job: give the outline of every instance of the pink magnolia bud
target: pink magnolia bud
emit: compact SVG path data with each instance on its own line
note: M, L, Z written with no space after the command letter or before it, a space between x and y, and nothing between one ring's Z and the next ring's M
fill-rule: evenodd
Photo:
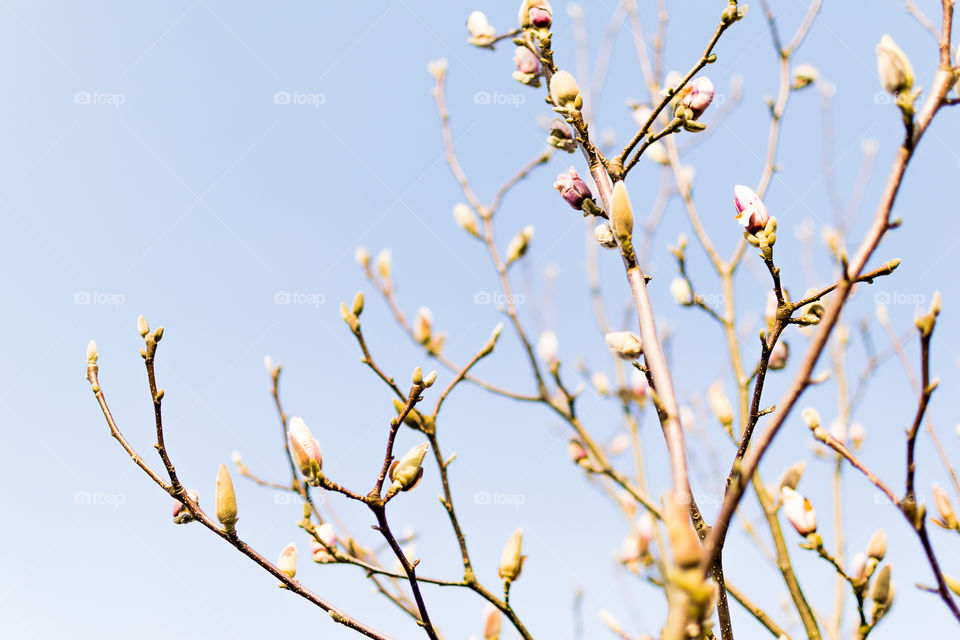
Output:
M792 489L784 486L781 490L781 495L785 515L800 535L805 536L815 533L817 529L816 515L810 501Z
M184 504L179 501L175 501L173 509L173 520L175 524L183 524L195 521L193 516ZM198 503L199 498L197 492L193 490L187 490L187 495L193 502Z
M751 234L755 234L764 229L770 218L768 211L759 196L749 187L742 185L737 185L734 190L735 198L735 206L737 211L736 220Z
M588 459L586 451L580 441L574 438L568 442L568 455L572 461L580 465L588 463Z
M337 544L337 538L334 530L331 524L326 523L317 527L315 531L317 537L328 546L325 547L314 539L311 539L311 549L313 561L319 563L335 562L335 558L326 548L335 549Z
M608 346L612 351L622 358L628 360L636 360L642 354L642 343L640 337L633 332L625 331L620 332L613 332L606 334L605 339Z
M582 210L585 199L592 198L592 194L589 188L576 172L575 168L571 167L569 171L558 175L556 181L553 186L570 205L575 209Z
M484 614L484 640L498 640L500 636L501 630L502 615L500 611L491 605L486 610Z
M693 112L693 120L698 119L711 103L715 93L715 88L711 81L706 77L701 77L694 80L687 85L683 91L680 103L682 106L687 107Z
M646 551L649 547L654 535L656 524L652 516L649 511L645 511L637 520L637 531L641 544L641 550Z
M780 370L785 368L787 364L789 353L789 348L787 342L780 341L775 346L770 355L768 366L771 370Z
M297 551L294 543L289 543L282 551L279 557L278 564L278 568L291 579L295 577L297 566Z
M643 550L641 550L641 543L639 535L635 532L631 532L622 541L620 551L618 555L618 559L621 563L629 565L638 562L643 554Z
M301 417L291 417L288 430L291 452L298 467L305 477L315 479L322 468L322 458L320 446Z
M523 74L532 75L539 73L540 69L540 62L536 55L525 47L517 47L514 54L513 58L517 71Z
M552 22L552 16L548 6L537 6L530 9L528 14L531 26L532 26L538 29L550 29Z

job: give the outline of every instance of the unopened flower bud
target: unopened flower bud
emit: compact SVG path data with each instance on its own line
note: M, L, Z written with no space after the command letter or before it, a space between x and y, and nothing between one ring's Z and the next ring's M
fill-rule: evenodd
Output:
M86 356L88 364L96 364L99 358L98 349L95 341L91 339L88 343L86 352Z
M422 381L423 387L427 388L431 387L435 382L437 378L438 374L436 370L431 370L427 375L423 377Z
M234 464L238 467L245 467L242 455L239 451L234 450L231 454L231 459Z
M303 419L298 416L290 418L288 430L290 448L295 462L303 475L310 480L317 481L322 467L322 458L320 446Z
M792 489L784 486L781 490L781 496L785 515L800 535L805 537L817 531L816 514L809 500Z
M631 244L634 218L631 204L624 183L620 181L614 186L611 207L612 211L610 217L611 223L611 227L618 242L622 246Z
M420 344L426 344L430 341L433 323L433 315L429 308L423 306L418 309L413 325L413 339Z
M549 22L545 27L541 26L544 20L549 20L552 13L552 9L546 0L522 0L518 18L521 28L533 27L538 29L543 28L549 28ZM533 23L536 18L537 24ZM546 18L544 18L544 11L546 14Z
M868 578L867 569L867 556L863 553L857 553L852 560L852 570L851 575L858 580L865 580Z
M355 316L360 316L364 308L364 296L362 291L358 291L354 298L352 305L352 311Z
M630 565L639 561L643 554L640 548L641 544L639 535L635 531L630 533L623 539L617 559L622 563L626 565Z
M270 355L266 355L264 358L264 366L268 373L272 375L275 369L274 367L274 363Z
M945 528L954 529L958 528L958 523L955 512L945 490L937 484L933 484L933 490L934 500L939 513L941 517L941 522L937 523Z
M620 357L626 360L636 360L642 354L642 345L641 338L635 333L628 331L606 333L605 340L609 348Z
M913 70L908 58L889 35L884 35L876 49L878 70L882 85L886 91L892 94L904 93L911 90L914 80Z
M592 194L589 188L583 180L578 175L574 167L571 167L568 172L559 174L553 186L561 195L566 202L575 209L582 210L586 199L592 198Z
M779 481L778 485L780 492L784 487L795 490L798 485L806 466L806 461L800 461L791 466L784 472Z
M552 21L552 16L549 7L545 2L539 6L532 7L529 12L530 25L535 28L543 30L547 30L551 27Z
M479 237L479 234L477 218L472 209L467 205L463 203L459 203L454 206L453 215L455 220L458 225L472 235Z
M862 447L865 440L866 432L864 425L861 423L855 423L849 428L848 436L855 450Z
M510 265L525 254L529 247L529 243L534 234L534 226L528 225L517 234L511 241L507 248L506 257L506 264Z
M149 325L143 315L139 315L137 319L137 330L140 336L145 338L150 331Z
M494 27L490 24L485 14L481 11L473 11L468 17L466 23L466 27L470 36L468 43L478 46L488 46L494 41L496 34Z
M315 539L311 539L311 545L312 561L319 563L335 562L335 558L329 550L336 550L337 538L333 526L329 523L325 523L315 528L315 534L322 544Z
M651 161L664 166L670 164L670 158L666 147L661 141L656 141L647 147L644 153Z
M446 72L448 64L446 58L440 58L428 62L428 72L435 78L439 80L443 78Z
M545 331L539 337L537 345L537 352L539 357L544 361L550 363L557 360L559 346L556 334L552 331Z
M385 248L378 253L376 260L376 267L377 271L382 278L386 280L390 279L392 268L392 255L390 250Z
M550 96L556 107L568 110L578 110L582 108L583 100L577 83L573 75L566 71L560 70L553 75L550 81Z
M875 580L869 597L874 601L876 607L883 610L888 609L892 602L893 590L891 586L891 577L892 569L890 564L886 564L880 571Z
M607 395L609 392L609 379L605 373L598 371L591 375L591 381L598 394L603 395Z
M519 577L526 556L521 554L522 536L522 529L517 529L510 537L503 550L498 573L500 578L506 581L514 581Z
M194 516L184 504L178 500L175 500L173 508L173 522L176 524L185 524L195 520ZM197 492L193 490L187 490L187 495L189 499L195 503L198 503L199 498Z
M680 276L671 281L670 290L672 296L677 304L688 306L693 303L693 294L688 281Z
M567 451L568 453L568 457L575 463L579 465L585 465L589 462L587 453L580 441L574 438L571 438L568 443Z
M723 392L722 385L719 381L712 384L709 389L709 399L712 410L720 423L726 427L731 427L733 420L733 410L730 401Z
M715 88L711 81L706 77L700 77L687 84L681 92L679 103L682 107L689 108L692 112L692 119L697 120L703 113L712 101L715 93Z
M787 364L789 355L789 347L787 342L783 341L779 341L774 347L770 354L768 364L768 368L772 370L781 370L785 368Z
M821 422L820 416L817 410L809 406L802 411L801 416L805 424L811 429L815 429L820 426Z
M232 480L225 464L221 464L218 470L216 489L216 513L218 521L223 525L228 532L232 532L238 519L237 512L237 505Z
M818 70L814 66L807 64L800 64L793 68L793 80L791 88L794 90L798 90L814 84L818 79L819 75Z
M370 255L367 249L362 246L358 246L355 251L354 257L356 262L363 267L368 267L370 260Z
M867 556L879 562L885 557L887 545L887 535L883 529L879 529L874 534L869 541L867 549Z
M289 543L282 551L279 557L278 564L278 569L290 578L292 579L296 576L297 562L297 551L294 543Z
M649 383L644 373L634 368L631 373L631 380L630 389L637 399L644 399L649 388ZM684 421L683 424L690 424Z
M606 248L614 248L617 246L615 237L609 224L605 223L601 223L596 226L594 230L595 238L599 245Z
M636 524L636 531L640 539L641 547L641 552L646 552L654 536L657 525L649 511L644 511L638 518Z
M513 60L516 67L516 71L523 76L536 76L540 71L540 60L534 53L527 48L519 45L515 50Z
M500 611L491 605L487 607L484 616L484 625L483 636L484 640L499 640L501 629L502 615Z
M576 150L576 142L572 133L566 122L562 118L556 117L550 123L550 132L548 138L548 143L555 148L571 153Z
M423 473L422 463L429 445L426 442L413 448L402 459L393 462L390 468L389 476L395 490L408 491L414 488L418 483L422 477Z
M750 234L756 234L765 228L771 218L763 202L753 189L743 185L736 185L734 191L737 214L735 218Z

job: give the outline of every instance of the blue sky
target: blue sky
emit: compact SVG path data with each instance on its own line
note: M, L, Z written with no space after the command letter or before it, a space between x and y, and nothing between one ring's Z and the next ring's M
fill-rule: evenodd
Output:
M455 360L466 361L502 317L476 294L501 291L482 247L456 227L449 212L462 197L444 161L426 61L449 59L448 103L460 158L483 200L544 146L542 94L513 82L510 43L493 53L468 47L462 21L473 8L484 8L495 26L508 29L516 19L514 3L281 3L215 1L42 3L0 2L0 211L6 223L1 279L7 310L0 322L0 397L2 504L8 523L0 553L0 636L22 638L84 637L261 636L309 631L333 638L352 637L202 528L172 526L169 499L134 467L111 438L83 377L85 343L95 337L101 351L101 382L122 429L142 454L151 458L151 410L135 327L138 314L167 329L158 358L170 451L183 479L210 507L217 466L239 449L254 472L279 482L286 472L262 363L265 353L284 364L283 398L289 414L304 416L323 445L326 471L343 484L366 487L377 470L391 409L390 394L365 368L336 307L359 289L368 293L363 323L376 359L401 381L427 360L400 332L352 259L356 246L393 249L398 297L408 315L428 304ZM655 633L663 612L662 595L616 568L613 556L628 528L602 493L565 459L566 428L542 407L518 405L463 386L441 414L441 444L459 456L450 473L480 578L494 587L501 544L521 525L530 558L511 600L538 637L572 637L574 592L583 588L586 636L607 637L596 612L608 608L635 634ZM897 276L861 289L844 320L853 328L863 318L882 352L888 343L874 319L876 295L886 296L897 331L909 329L916 307L940 289L945 299L932 366L942 382L930 412L950 456L957 459L956 410L960 332L955 321L957 245L958 112L939 115L911 167L895 210L904 222L881 246L874 263L902 257ZM863 141L877 141L876 168L848 243L857 244L902 134L895 108L879 100L873 48L889 32L912 59L919 86L930 86L937 60L933 41L897 1L827 3L795 61L813 64L834 87L832 176L847 203L861 171ZM579 155L554 159L511 192L496 223L500 247L527 223L537 227L530 253L512 274L525 299L520 314L531 331L556 330L568 380L577 380L576 361L611 371L605 346L586 303L584 221L550 189L556 173L583 162ZM694 194L714 243L728 255L739 239L731 202L733 184L756 184L770 121L765 99L777 91L776 59L759 5L719 43L709 74L724 98L735 76L744 76L742 104L687 159L697 167ZM669 328L673 376L683 403L700 408L691 451L695 491L715 496L733 450L702 408L705 387L726 373L723 336L703 313L675 306L667 288L675 270L665 246L690 225L676 199L668 208L651 256L652 294L662 328ZM813 89L791 96L776 174L765 202L781 224L777 254L792 292L831 282L832 270L819 241L812 283L802 267L795 229L813 223L816 238L833 217L824 176L821 100ZM844 477L848 558L881 526L888 528L898 602L873 639L955 627L942 603L912 586L931 579L917 542L890 505L876 504L872 487L848 470ZM881 367L856 418L869 429L864 460L902 491L903 437L916 403L902 369L893 360ZM440 504L437 476L428 469L423 484L391 505L391 523L416 528L422 573L455 579L460 561ZM348 612L399 639L421 635L353 569L302 564L301 579ZM242 537L271 558L291 539L305 548L295 503L236 477ZM611 129L620 144L634 132L626 100L647 98L628 32L621 32L594 131ZM770 484L796 459L811 458L804 484L833 543L827 477L832 464L812 457L809 432L792 416L761 469ZM782 583L738 527L725 554L728 575L785 625ZM666 68L687 70L711 34L723 3L672 3ZM480 633L481 602L469 594L427 588L426 599L447 638ZM750 254L736 284L747 363L758 356L754 334L768 288L760 261ZM500 347L477 371L509 388L533 389L515 337L506 330ZM784 533L814 604L830 610L834 577ZM664 450L653 415L642 423L653 495L669 486ZM587 391L580 409L584 420L604 441L619 432L615 409ZM608 310L618 315L627 292L616 256L605 252L600 263ZM660 181L657 168L644 160L628 181L635 209L648 210ZM573 69L573 35L559 4L554 43L560 65ZM585 2L593 55L615 3ZM690 265L702 294L720 293L704 255L691 239ZM921 438L919 486L947 480L925 437ZM366 510L335 501L336 510L366 542L375 542ZM771 1L787 35L802 21L807 1ZM835 415L836 386L828 383L807 396L828 421ZM933 533L945 570L960 575L960 560L949 535ZM761 637L762 630L734 604L736 637ZM849 349L851 376L863 369L865 351L856 339ZM774 403L791 375L773 375L765 398ZM550 300L541 295L546 269L559 273ZM480 492L514 497L511 504L481 505ZM655 21L654 2L639 3L648 32ZM787 337L798 354L806 340L795 331ZM484 105L476 91L510 98ZM916 368L918 347L912 335L906 349ZM744 515L757 518L755 498L746 499ZM405 430L398 449L419 443ZM939 2L917 3L935 17ZM276 304L284 291L301 304Z

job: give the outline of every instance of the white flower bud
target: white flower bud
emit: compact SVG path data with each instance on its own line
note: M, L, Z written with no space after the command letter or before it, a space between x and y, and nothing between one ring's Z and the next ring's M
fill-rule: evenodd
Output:
M642 354L642 344L641 339L637 334L627 331L613 332L606 334L605 340L609 348L620 357L627 360L636 360Z
M526 557L521 554L522 538L522 529L517 529L511 536L504 548L502 555L498 573L501 579L509 581L515 581L520 575L524 561Z
M544 361L550 363L556 361L559 348L557 336L553 331L545 331L540 336L537 345L537 352L539 357Z
M290 543L281 552L277 565L281 572L288 576L290 579L295 578L297 566L297 551L294 543Z
M889 35L883 35L877 49L877 56L878 72L882 85L888 92L894 94L911 91L914 80L913 70L908 58Z
M693 293L687 280L681 277L679 277L672 280L670 287L671 294L677 304L687 306L693 304Z

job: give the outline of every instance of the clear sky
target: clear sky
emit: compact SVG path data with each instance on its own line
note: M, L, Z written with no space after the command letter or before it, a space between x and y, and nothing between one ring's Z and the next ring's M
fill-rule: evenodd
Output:
M544 144L542 92L515 83L509 41L492 53L467 46L463 19L476 6L459 2L275 3L175 0L165 3L4 1L0 3L0 210L4 223L0 286L7 306L0 322L0 403L3 534L0 549L0 636L11 638L166 637L353 637L200 526L174 527L170 500L131 463L110 436L84 377L84 349L90 337L99 341L102 385L127 438L152 462L152 414L134 321L139 314L166 328L158 359L170 452L185 482L211 507L217 466L238 449L256 474L280 482L287 472L262 361L266 353L284 364L282 395L289 414L304 416L323 445L326 472L341 483L366 489L382 458L391 394L359 363L359 352L336 309L360 288L368 294L363 320L374 355L398 380L429 361L395 326L352 258L356 245L393 248L398 298L408 315L428 304L455 360L466 361L502 317L483 295L501 292L483 248L454 225L450 209L463 198L444 160L426 61L449 59L448 98L459 156L484 201ZM566 428L547 412L461 386L441 415L441 443L458 454L450 473L480 578L494 588L500 550L512 529L523 526L529 559L511 601L538 638L573 638L574 594L582 588L586 638L610 637L596 614L607 608L634 634L655 633L663 613L663 595L617 568L613 557L627 528L610 501L565 458ZM802 267L796 230L812 225L815 238L834 220L827 188L833 178L846 205L855 190L866 140L877 141L876 169L849 238L859 242L901 135L899 115L880 95L873 48L889 32L912 58L919 86L930 87L937 60L934 42L897 1L854 2L828 1L796 59L816 66L834 87L832 157L825 172L821 101L815 88L791 96L776 174L766 200L781 229L777 246L786 285L796 292L831 281L832 268L819 242L812 275ZM916 308L940 288L946 299L932 366L941 380L930 414L955 461L960 328L955 320L960 113L947 110L936 120L911 167L895 211L905 222L880 247L874 265L898 256L905 262L894 277L861 289L844 321L867 323L881 353L889 344L873 318L879 293L898 331L908 331ZM508 196L497 222L500 248L525 224L537 227L530 253L512 274L525 297L520 314L531 331L556 330L568 380L577 380L576 360L610 371L606 348L587 304L584 221L550 189L557 172L583 164L580 155L553 159ZM725 99L736 76L744 77L742 104L687 159L697 167L694 194L712 239L728 255L740 237L733 220L732 185L758 181L770 119L765 102L777 89L776 58L759 5L719 43L709 74ZM710 520L733 449L703 408L704 389L727 371L722 335L703 313L675 306L667 289L675 269L665 245L690 224L674 199L653 247L651 290L662 328L670 328L674 379L683 403L696 407L693 483ZM956 634L943 603L913 586L932 579L917 542L891 505L877 504L872 487L848 469L844 477L848 559L880 525L888 529L898 600L874 639ZM905 429L915 409L915 395L895 358L882 366L855 418L869 430L863 458L902 492ZM430 467L422 484L390 505L392 523L416 528L422 573L456 579L460 562ZM301 562L301 580L348 612L399 639L422 637L420 630L378 595L356 570ZM241 536L272 559L291 540L307 555L299 505L237 477ZM834 548L827 461L813 458L809 433L793 415L761 468L771 485L790 462L811 458L803 487L818 508L829 548ZM727 575L795 633L779 576L739 526L728 541ZM620 144L635 131L625 100L647 98L627 29L616 39L613 64L594 130L611 129ZM672 2L666 68L686 70L701 53L724 2ZM426 588L427 602L448 639L479 634L483 602L469 594ZM747 362L757 358L756 329L769 286L752 252L737 280ZM528 391L534 386L511 331L479 373L505 386ZM787 541L813 603L829 612L835 587L829 568L797 547L800 538L787 529ZM647 413L642 426L654 496L669 486L656 417ZM614 407L585 392L582 419L605 441L620 429ZM618 318L627 292L616 255L604 253L600 265L609 310ZM653 206L659 170L644 160L627 183L638 212ZM923 492L947 477L922 434L918 480ZM554 43L560 65L573 69L573 34L558 2ZM366 510L335 500L336 510L369 545L377 543ZM585 4L593 56L615 1ZM703 253L691 239L690 265L702 294L719 293ZM956 538L938 530L932 534L946 571L960 575ZM787 35L800 23L808 1L772 0ZM516 21L516 3L491 2L485 9L493 25L506 30ZM835 415L836 386L829 384L807 396L828 421ZM738 638L761 638L765 632L733 604ZM858 339L850 346L850 376L857 376L866 362ZM774 374L765 399L774 403L791 375ZM648 33L655 23L655 2L639 2ZM543 295L544 271L558 273L550 298ZM482 504L481 492L509 497L508 504ZM404 430L397 447L404 451L420 441ZM906 352L916 368L918 347L910 333ZM757 518L756 498L747 498L744 516ZM807 339L790 331L795 354ZM939 1L917 3L937 17Z

